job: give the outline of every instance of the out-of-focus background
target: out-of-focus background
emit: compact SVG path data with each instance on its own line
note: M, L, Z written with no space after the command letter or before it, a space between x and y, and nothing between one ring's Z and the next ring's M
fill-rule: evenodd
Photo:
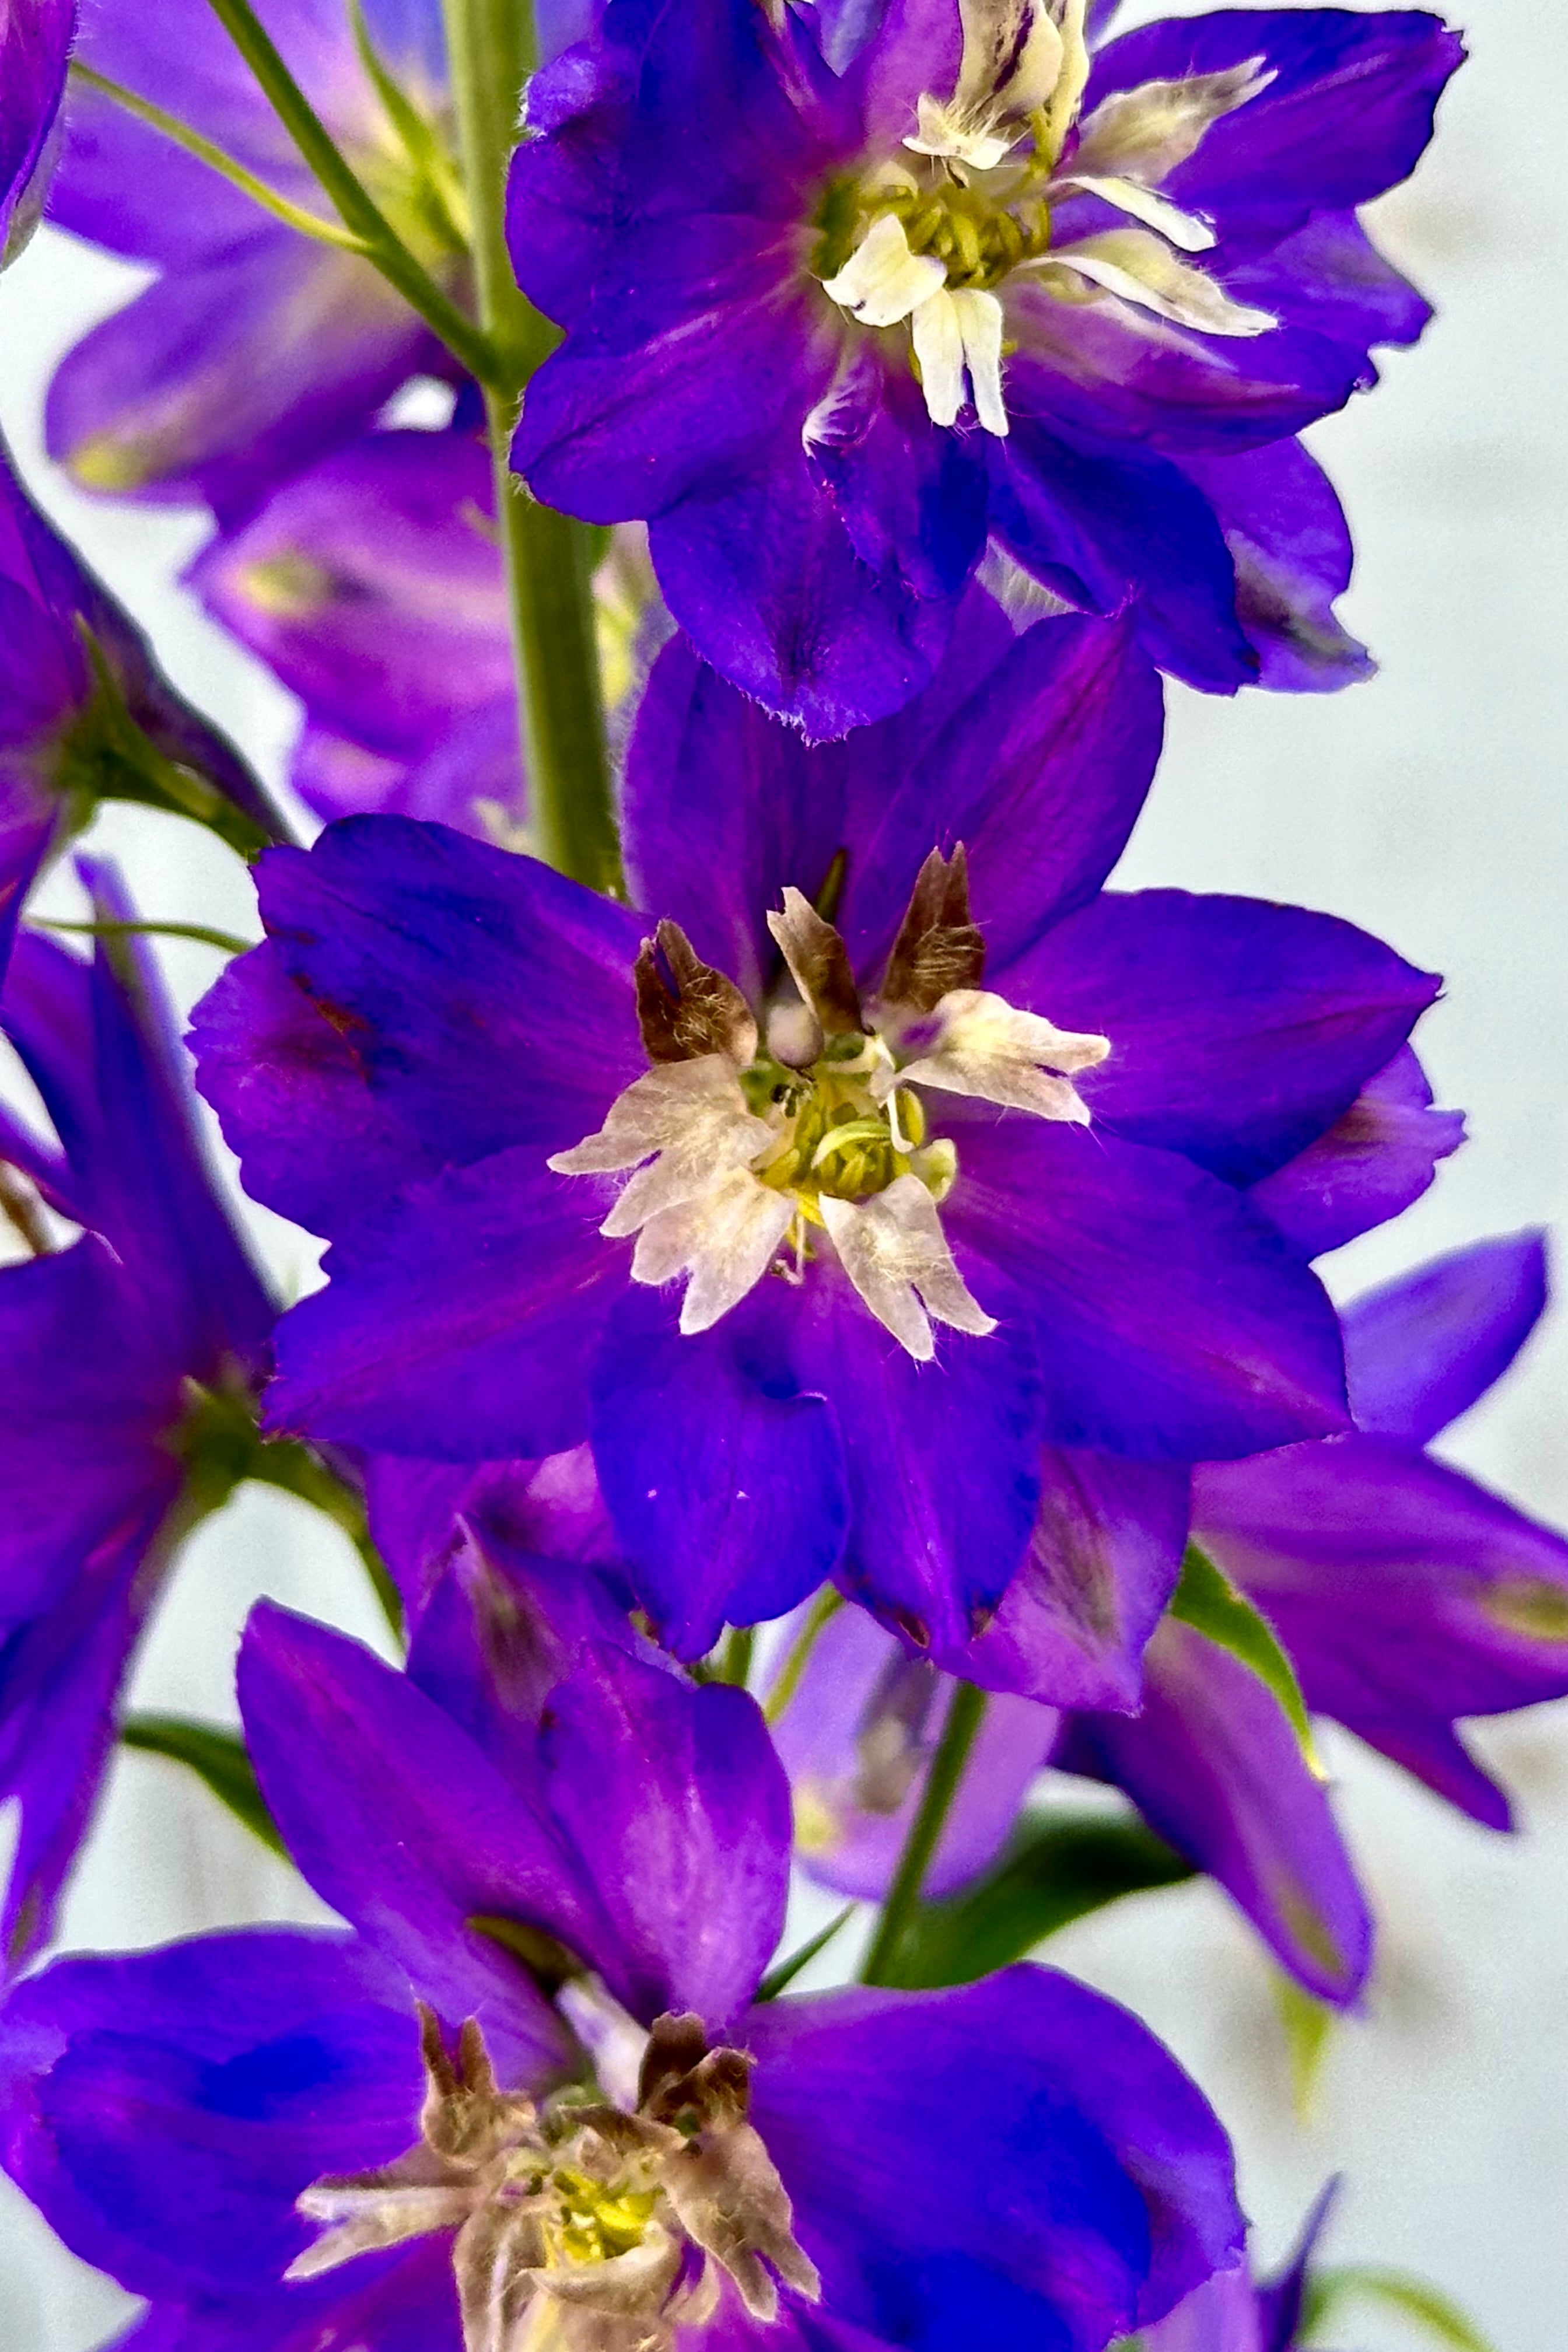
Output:
M1469 1112L1471 1139L1414 1212L1327 1264L1340 1296L1470 1239L1538 1223L1558 1228L1568 1289L1568 542L1563 123L1568 120L1568 14L1553 0L1468 0L1472 58L1443 104L1436 146L1414 184L1374 208L1381 241L1439 306L1422 348L1389 358L1382 388L1310 436L1345 498L1361 555L1345 615L1382 663L1379 677L1334 698L1209 700L1174 689L1166 763L1122 877L1290 898L1354 919L1448 982L1418 1041L1440 1101ZM1119 1906L1057 1938L1049 1956L1140 2010L1194 2072L1236 2134L1260 2252L1274 2260L1327 2173L1349 2175L1331 2253L1407 2265L1446 2284L1504 2352L1560 2352L1568 2336L1568 1704L1482 1727L1475 1745L1516 1790L1524 1833L1502 1840L1460 1820L1347 1736L1327 1741L1343 1815L1380 1914L1380 1959L1364 2014L1333 2032L1305 2112L1299 2112L1268 1970L1223 1897L1203 1882ZM0 422L37 494L148 627L176 681L279 775L294 724L287 697L211 626L178 583L205 531L198 515L88 501L46 467L37 436L43 390L58 356L139 284L138 275L46 230L0 289ZM65 1945L136 1947L209 1926L322 1916L311 1898L175 1767L122 1756L66 1909ZM247 1609L263 1591L376 1638L376 1622L342 1540L288 1496L248 1489L191 1545L137 1675L135 1704L232 1720L231 1659ZM1444 1444L1451 1458L1544 1517L1568 1526L1568 1308L1558 1308L1509 1378ZM27 2207L0 2180L0 2344L8 2352L86 2352L113 2337L136 2306L60 2251ZM228 855L178 821L120 810L101 818L94 844L121 856L147 912L255 932L247 879ZM277 1275L292 1290L313 1279L309 1239L258 1212ZM186 1003L215 976L209 950L171 945L166 968ZM1370 2317L1352 2333L1366 2352L1412 2342L1399 2323ZM49 885L49 911L73 908L65 876Z

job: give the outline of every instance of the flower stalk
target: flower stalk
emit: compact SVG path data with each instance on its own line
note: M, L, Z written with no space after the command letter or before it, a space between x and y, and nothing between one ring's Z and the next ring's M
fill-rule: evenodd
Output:
M986 1694L968 1683L956 1684L943 1729L929 1770L924 1792L900 1860L878 1927L861 1969L861 1981L872 1985L890 1985L898 1981L898 1954L904 1932L919 1901L926 1875L986 1710Z
M213 10L242 55L273 110L368 259L404 298L466 369L487 386L500 377L500 356L487 337L449 297L404 242L352 168L295 79L247 0L210 0ZM170 117L154 126L175 137ZM219 169L215 152L202 158Z
M480 324L499 362L484 386L517 675L522 749L533 835L544 861L591 887L616 893L620 887L620 857L613 805L594 615L589 537L583 525L528 498L510 471L510 446L520 390L556 338L517 286L505 240L507 162L516 140L521 90L537 58L530 0L444 0L448 57L473 231L473 257Z

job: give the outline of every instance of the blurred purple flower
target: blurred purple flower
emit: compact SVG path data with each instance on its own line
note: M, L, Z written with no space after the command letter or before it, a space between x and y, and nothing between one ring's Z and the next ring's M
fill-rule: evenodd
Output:
M30 237L42 210L58 151L59 110L77 21L76 0L0 0L0 268L15 259Z
M1293 436L1374 381L1372 348L1415 341L1429 311L1364 236L1356 208L1409 173L1430 136L1435 101L1463 52L1435 16L1319 9L1228 10L1149 25L1088 54L1080 0L920 0L869 12L875 30L845 63L846 10L821 24L836 71L804 14L739 0L610 0L598 35L534 78L511 183L513 260L525 291L567 334L529 385L513 459L541 499L595 521L648 517L655 569L675 618L728 678L823 739L900 708L931 675L973 572L1049 609L1132 614L1150 656L1192 684L1227 693L1252 680L1292 691L1338 686L1370 667L1331 611L1350 575L1350 539L1331 488Z
M280 821L236 751L183 702L158 668L143 635L27 497L0 441L0 975L28 891L52 851L89 819L100 798L121 797L170 806L194 793L226 803L252 847L281 836Z
M1159 745L1159 688L1121 626L1047 622L1019 640L977 593L949 670L908 716L815 752L673 644L657 664L632 742L624 799L633 884L660 929L527 861L394 818L350 820L260 869L267 945L230 969L196 1019L202 1076L258 1197L333 1240L330 1286L287 1318L270 1424L371 1449L467 1461L543 1456L587 1439L644 1606L682 1654L705 1650L722 1623L780 1614L829 1575L941 1650L970 1643L1021 1565L1040 1502L1043 1444L1171 1463L1250 1452L1340 1425L1338 1328L1302 1258L1244 1196L1331 1129L1407 1035L1437 984L1349 925L1257 901L1100 891L1142 802ZM825 888L835 898L837 931L812 910Z
M469 2345L510 2342L530 2303L563 2346L777 2346L789 2352L990 2346L1096 2352L1113 2336L1156 2321L1240 2249L1228 2147L1200 2095L1134 2019L1066 1979L1026 1967L946 1994L855 1990L759 2003L756 1991L783 1926L789 1863L788 1791L752 1701L721 1685L699 1689L629 1648L567 1639L549 1700L506 1701L471 1637L466 1673L450 1645L435 1696L416 1647L406 1676L326 1629L262 1609L241 1653L240 1699L263 1788L305 1875L354 1932L226 1935L132 1958L61 1961L16 1991L0 2023L0 2121L6 2167L72 2247L154 2305L126 2345L154 2352L296 2352L331 2338L382 2352L452 2352Z
M1293 1663L1310 1708L1342 1722L1479 1822L1509 1828L1509 1800L1460 1742L1455 1722L1568 1695L1568 1542L1429 1455L1425 1445L1500 1378L1540 1315L1545 1296L1541 1238L1531 1234L1473 1246L1356 1301L1342 1316L1355 1432L1194 1471L1191 1538L1268 1619ZM947 1823L931 1889L943 1895L994 1859L1042 1761L1121 1785L1165 1839L1226 1888L1286 1968L1320 1997L1343 2003L1360 1991L1371 1956L1371 1923L1329 1801L1279 1703L1253 1672L1185 1622L1165 1616L1142 1653L1142 1699L1135 1711L1031 1709L1015 1697L995 1723ZM827 1884L863 1896L886 1886L943 1718L950 1686L930 1664L861 1622L838 1617L824 1628L776 1739L795 1782L806 1865Z
M369 809L438 820L510 846L526 826L506 591L496 540L491 467L481 443L465 432L376 432L333 453L277 491L241 528L215 539L189 576L209 608L303 703L306 721L291 779L308 804L324 819Z
M183 1534L222 1496L205 1482L198 1433L226 1397L254 1395L274 1313L212 1182L175 1027L149 959L127 938L100 940L92 964L27 934L17 942L0 1002L0 1024L37 1087L58 1140L47 1143L0 1109L0 1162L11 1174L10 1196L38 1255L0 1269L0 1489L7 1498L0 1539L0 1798L19 1801L21 1825L0 1932L5 1973L30 1956L50 1934L58 1895L89 1816L115 1732L116 1701L137 1640ZM132 913L110 869L82 864L100 915L123 920ZM39 1202L83 1230L70 1245L54 1249Z
M273 485L363 429L411 376L446 373L451 365L428 331L365 259L301 237L199 162L101 95L77 88L67 101L65 143L48 216L74 233L160 273L155 283L82 339L57 371L47 405L48 449L84 488L155 499L205 500L223 518L247 513ZM428 131L407 139L384 110L355 47L349 8L311 0L263 0L258 12L311 102L395 226L448 288L466 267L453 169L439 0L363 0L368 35ZM100 0L84 18L78 53L87 66L184 119L290 201L331 217L331 207L206 0Z

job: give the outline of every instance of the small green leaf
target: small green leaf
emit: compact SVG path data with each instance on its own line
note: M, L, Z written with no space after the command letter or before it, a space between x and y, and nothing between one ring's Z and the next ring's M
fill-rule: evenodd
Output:
M1018 1958L1068 1924L1128 1895L1184 1882L1196 1874L1191 1864L1139 1822L1099 1813L1026 1813L1003 1860L979 1883L947 1901L920 1905L899 1944L889 1980L908 1989L925 1989L973 1981Z
M1321 1769L1315 1754L1307 1706L1292 1664L1266 1620L1195 1545L1188 1545L1170 1613L1245 1664L1271 1691L1293 1727L1309 1766L1321 1778Z
M1336 2265L1313 2271L1305 2297L1302 2320L1302 2337L1312 2335L1345 2305L1359 2301L1380 2305L1415 2321L1431 2339L1455 2352L1493 2352L1493 2347L1451 2298L1428 2282L1409 2273L1373 2265Z
M182 1717L148 1714L128 1717L120 1728L121 1744L130 1749L157 1755L184 1765L195 1773L228 1810L266 1846L287 1861L288 1852L260 1790L251 1761L240 1738L232 1732Z
M769 2001L778 1997L831 1940L853 1915L857 1906L852 1902L844 1906L826 1925L763 1978L755 1997L758 2002Z

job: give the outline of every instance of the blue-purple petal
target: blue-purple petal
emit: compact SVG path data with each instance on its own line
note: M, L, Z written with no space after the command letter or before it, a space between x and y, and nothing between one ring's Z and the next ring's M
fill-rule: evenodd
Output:
M1338 919L1259 900L1156 890L1122 895L1108 893L1050 931L1007 974L1010 992L1065 1029L1103 1034L1111 1041L1110 1057L1078 1082L1097 1122L1110 1135L1181 1152L1234 1185L1251 1185L1305 1150L1348 1109L1369 1077L1384 1066L1441 985L1370 936Z
M1268 1687L1246 1665L1183 1622L1167 1618L1146 1650L1143 1707L1136 1717L1104 1715L1076 1717L1055 1761L1122 1787L1161 1835L1226 1888L1285 1967L1315 1996L1341 2005L1354 2000L1365 1979L1373 1947L1370 1918L1323 1787L1302 1754L1297 1733Z
M1548 1297L1545 1238L1539 1231L1528 1232L1469 1245L1354 1299L1342 1313L1352 1412L1358 1427L1372 1434L1423 1447L1476 1402L1505 1373L1544 1311Z
M960 1177L944 1212L948 1230L1015 1287L1016 1310L1034 1328L1047 1441L1157 1460L1221 1458L1291 1442L1293 1434L1327 1433L1344 1424L1342 1358L1337 1323L1320 1284L1281 1238L1231 1189L1180 1157L1081 1129L1008 1118L994 1125L956 1120Z
M593 1440L599 1477L634 1587L665 1645L684 1659L704 1655L727 1622L745 1624L783 1615L833 1574L843 1554L849 1515L846 1470L835 1417L820 1395L801 1394L769 1299L750 1298L700 1337L682 1336L671 1297L633 1285L610 1313L593 1382Z

